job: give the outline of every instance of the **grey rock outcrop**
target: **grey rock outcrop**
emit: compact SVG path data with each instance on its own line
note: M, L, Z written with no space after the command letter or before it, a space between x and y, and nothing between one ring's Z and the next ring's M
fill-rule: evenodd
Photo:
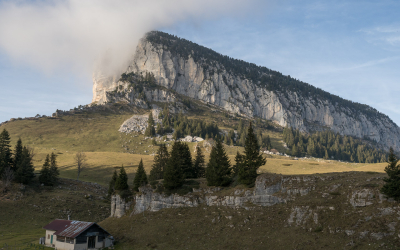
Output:
M400 152L400 128L386 116L374 111L377 115L371 116L366 112L360 112L349 107L339 105L330 101L317 99L311 96L307 97L291 91L285 93L270 91L254 82L241 76L235 75L225 70L225 68L217 62L211 62L204 68L204 63L194 60L191 56L184 58L165 49L162 45L154 44L144 38L139 41L135 54L125 73L139 73L150 72L154 74L158 85L163 88L154 90L146 90L146 97L148 101L169 102L173 101L177 98L168 90L173 90L180 94L208 103L216 105L228 111L251 117L259 117L273 121L282 126L290 126L305 131L324 129L328 128L343 135L348 135L360 138L368 138L376 141L385 148L392 147ZM93 102L102 103L110 101L109 93L119 87L127 89L129 84L118 81L118 77L106 77L98 72L93 79ZM131 94L127 94L121 99L146 107Z
M141 187L140 190L141 194L136 195L135 199L134 214L141 213L145 211L150 211L155 212L161 210L159 209L167 208L190 207L194 207L198 206L201 201L198 197L195 197L191 195L184 196L176 195L178 194L173 194L169 196L164 195L154 192L151 188L147 187Z
M118 195L113 195L111 198L111 213L110 217L114 217L119 218L126 214L126 211L129 210L132 204L132 202L128 202L126 201Z

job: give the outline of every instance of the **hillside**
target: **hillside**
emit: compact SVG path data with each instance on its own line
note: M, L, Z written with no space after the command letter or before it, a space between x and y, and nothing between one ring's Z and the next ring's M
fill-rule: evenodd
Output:
M109 216L109 202L104 199L107 191L104 187L90 183L80 182L71 180L61 179L58 185L54 188L44 187L41 186L36 178L30 186L22 186L15 184L11 190L6 193L0 192L0 246L4 246L5 243L14 247L15 243L20 249L28 249L23 243L38 243L40 237L45 236L45 231L41 228L55 219L67 219L69 215L75 220L100 222Z
M182 197L174 196L173 199L167 197L151 196L147 190L137 194L136 201L126 215L120 218L108 218L99 224L115 235L119 243L117 249L396 249L400 247L398 240L398 208L394 202L386 199L378 193L379 188L383 183L382 179L385 175L372 172L362 173L348 172L301 176L280 176L268 174L259 176L257 180L266 180L260 185L256 184L256 188L243 191L243 187L227 188L220 191L212 191L201 185L207 193L193 193L186 206ZM148 201L140 206L149 209L175 205L175 208L165 208L158 211L133 214L139 202ZM254 191L262 194L254 196L254 201L239 204L240 199L246 199ZM195 207L186 207L190 204Z
M131 73L138 75L152 73L156 79L155 86L147 86L140 92L148 101L170 102L175 100L175 93L218 106L229 112L243 115L249 117L258 117L275 122L283 127L288 126L308 132L329 129L340 134L375 141L382 147L387 149L391 146L400 152L400 128L387 116L368 106L352 102L330 94L313 86L264 67L260 67L253 64L223 56L211 50L183 39L161 32L151 32L139 42L131 63L124 73L127 75ZM131 83L119 75L108 77L97 71L94 75L93 96L93 102L101 104L115 101L116 95L118 100L137 104L138 91L131 88Z

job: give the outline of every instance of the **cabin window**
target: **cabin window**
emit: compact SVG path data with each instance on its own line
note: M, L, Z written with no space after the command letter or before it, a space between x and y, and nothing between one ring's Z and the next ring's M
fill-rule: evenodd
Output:
M65 237L61 236L57 236L57 239L56 240L60 242L65 242Z
M46 239L50 239L50 234L48 234L48 238Z
M73 244L74 242L74 238L66 237L66 243L68 243Z
M98 236L98 242L102 242L103 241L105 237L103 236Z
M76 240L76 244L83 244L87 243L87 237L85 236L80 236L82 237L77 237Z

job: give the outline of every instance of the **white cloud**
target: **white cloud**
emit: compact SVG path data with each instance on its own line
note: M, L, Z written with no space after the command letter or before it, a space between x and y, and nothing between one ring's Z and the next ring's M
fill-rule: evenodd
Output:
M360 32L364 33L366 36L367 41L368 41L376 45L390 46L389 47L388 49L391 49L400 47L400 24L392 24L394 25L381 26L370 28L365 29L361 29Z
M167 27L184 20L200 21L200 20L216 18L226 15L238 15L246 12L246 10L262 4L261 0L242 1L238 0L136 0L44 0L30 1L24 0L22 1L10 1L0 2L0 48L16 62L30 65L46 72L53 72L60 69L76 72L91 73L95 64L101 64L110 70L120 69L127 61L134 51L138 40L148 31Z

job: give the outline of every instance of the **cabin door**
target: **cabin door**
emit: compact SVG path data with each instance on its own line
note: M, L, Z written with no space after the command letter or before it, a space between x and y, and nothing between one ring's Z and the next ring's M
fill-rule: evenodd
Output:
M96 236L92 236L88 237L88 248L91 249L95 248Z
M53 235L51 235L51 242L49 243L53 244Z

